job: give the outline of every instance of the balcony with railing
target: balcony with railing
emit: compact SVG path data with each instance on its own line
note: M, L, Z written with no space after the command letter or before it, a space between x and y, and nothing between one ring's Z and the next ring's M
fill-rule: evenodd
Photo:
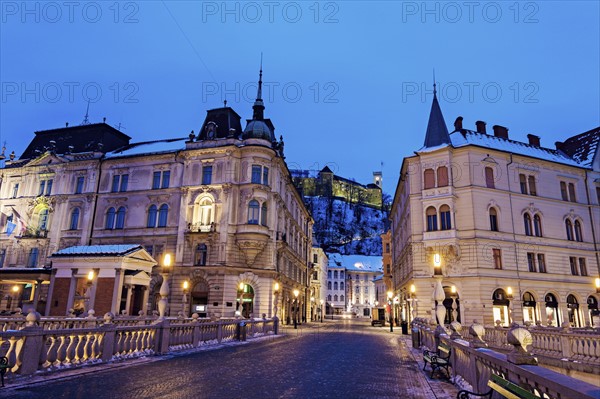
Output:
M195 223L188 223L187 228L187 232L190 233L212 233L216 231L216 226L214 222L209 223L211 224Z

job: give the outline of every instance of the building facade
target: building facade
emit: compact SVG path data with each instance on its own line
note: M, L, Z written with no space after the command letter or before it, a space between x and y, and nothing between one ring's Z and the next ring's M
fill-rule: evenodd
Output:
M435 94L423 146L412 156L404 158L391 212L392 270L394 294L399 297L403 320L409 320L417 316L434 318L437 308L443 310L446 323L455 320L465 323L474 321L507 326L512 322L560 326L565 321L577 327L592 323L597 312L599 296L593 286L600 269L598 250L598 227L600 223L600 128L570 138L553 149L541 146L539 137L530 134L527 144L509 138L507 128L498 125L488 134L485 123L478 120L476 130L463 129L461 117L457 118L454 131L449 134Z
M321 320L325 313L325 304L327 300L327 272L328 258L325 252L313 242L311 272L310 287L310 291L309 295L310 299L310 309L308 310L308 314L311 320Z
M22 288L40 286L40 299L36 305L43 314L63 315L70 299L49 298L47 285L53 280L54 292L84 277L85 262L73 263L71 276L56 275L50 256L62 249L84 245L139 244L156 262L147 285L146 304L123 311L156 311L162 279L162 259L167 253L173 257L172 271L168 274L170 315L195 313L209 317L230 317L240 313L247 317L276 314L286 321L294 308L304 317L306 312L313 222L293 184L283 153L284 141L275 139L273 122L264 118L264 105L261 98L262 72L257 98L253 108L253 116L242 130L241 118L230 106L209 110L198 134L191 133L188 138L131 143L129 137L104 123L39 132L20 159L8 161L0 173L0 210L3 216L3 233L0 237L2 260L0 279L5 292L16 286ZM30 270L48 271L55 277L23 276ZM20 302L32 303L33 293L27 297L21 295ZM115 296L127 295L120 287L115 287Z

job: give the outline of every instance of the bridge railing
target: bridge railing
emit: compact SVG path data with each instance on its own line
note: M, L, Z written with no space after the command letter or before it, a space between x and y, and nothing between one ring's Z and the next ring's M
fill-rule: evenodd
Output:
M536 348L542 348L542 342L548 343L546 353L551 355L568 354L574 362L587 361L586 369L593 375L598 375L600 354L598 350L600 334L589 332L570 332L544 329L527 329L514 324L510 329L498 328L487 329L475 323L469 327L469 333L463 337L462 326L458 323L452 323L449 329L433 324L428 320L420 318L413 321L413 344L434 349L442 342L451 347L451 362L454 381L464 380L467 389L482 393L488 391L487 383L492 373L497 374L526 389L540 397L550 399L576 398L588 399L600 397L600 387L538 365ZM532 347L532 352L528 352L528 347Z
M200 319L168 319L157 321L153 324L120 322L107 314L102 325L96 326L96 320L88 322L93 325L78 324L68 328L47 328L51 323L40 323L39 316L31 312L20 328L0 332L0 355L8 358L9 369L8 376L12 374L30 375L37 372L76 367L89 364L189 349L212 343L249 339L263 335L277 334L278 319L231 320L209 321Z

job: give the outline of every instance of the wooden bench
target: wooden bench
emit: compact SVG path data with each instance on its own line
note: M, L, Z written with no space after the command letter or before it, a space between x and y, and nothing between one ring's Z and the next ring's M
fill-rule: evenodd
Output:
M464 399L481 398L483 397L491 399L494 392L497 392L508 399L539 399L536 395L496 374L492 374L487 384L491 389L487 392L482 394L464 390L459 391L456 397L458 399Z
M3 356L1 357L0 358L0 370L1 386L4 387L4 376L10 367L8 363L8 358Z
M425 350L424 349L423 356L424 363L423 372L428 364L430 364L431 370L431 377L432 379L436 370L444 369L446 372L447 378L450 379L450 375L449 371L450 361L451 348L444 343L440 343L438 347L436 352Z

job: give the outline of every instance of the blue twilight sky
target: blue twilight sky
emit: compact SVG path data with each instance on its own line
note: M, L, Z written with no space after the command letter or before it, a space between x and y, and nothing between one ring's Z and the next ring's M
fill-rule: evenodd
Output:
M338 174L365 183L372 182L372 172L383 167L385 191L393 195L403 157L422 147L432 96L432 71L435 67L440 104L450 131L455 117L463 115L466 128L474 128L476 119L509 127L511 137L525 142L527 132L542 136L542 145L554 148L554 142L600 125L600 9L598 1L453 2L391 1L259 1L255 2L189 1L106 1L42 2L0 1L0 140L20 155L36 131L81 123L90 98L90 122L101 122L103 117L137 141L187 136L191 130L198 132L208 109L222 106L223 97L244 118L251 118L251 106L255 96L261 51L263 55L265 115L276 125L276 136L284 135L287 162L291 168L320 169L327 164Z

